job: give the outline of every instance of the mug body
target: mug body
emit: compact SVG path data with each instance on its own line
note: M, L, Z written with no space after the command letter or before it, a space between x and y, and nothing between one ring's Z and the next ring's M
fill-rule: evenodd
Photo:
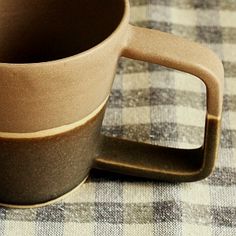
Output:
M0 2L0 162L0 203L16 205L32 205L44 203L57 198L73 189L85 179L93 165L94 160L99 150L100 136L100 130L106 105L110 92L118 60L125 43L129 17L129 7L126 1L108 0L98 0L89 2L81 0L64 1L40 0L36 1L24 0L19 3L11 0Z

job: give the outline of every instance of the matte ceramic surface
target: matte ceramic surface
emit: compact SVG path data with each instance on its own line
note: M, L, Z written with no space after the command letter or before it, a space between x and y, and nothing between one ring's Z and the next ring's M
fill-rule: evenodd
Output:
M11 0L6 1L0 0L0 191L0 201L4 204L29 206L50 201L61 196L81 183L88 174L91 168L98 168L127 174L171 181L193 181L201 179L209 175L213 169L218 154L223 94L223 66L215 54L207 48L179 37L158 31L136 27L129 24L129 0L97 0L91 1L75 0L69 1L39 0L35 1L23 0L19 2ZM107 99L110 93L118 59L121 56L155 63L195 75L204 82L207 88L207 111L204 143L202 147L194 150L173 149L137 143L100 136L100 129Z
M94 158L97 154L100 129L104 112L103 108L98 114L85 124L67 132L51 136L31 139L0 139L1 160L0 183L0 202L3 203L24 205L28 204L32 205L47 202L60 196L73 189L82 181L86 178L94 161Z

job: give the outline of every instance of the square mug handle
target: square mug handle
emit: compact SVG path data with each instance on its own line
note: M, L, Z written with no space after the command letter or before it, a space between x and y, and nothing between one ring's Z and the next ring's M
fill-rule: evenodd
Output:
M213 170L218 154L221 130L221 123L223 95L224 73L223 65L216 55L210 50L198 44L170 34L154 30L137 27L129 25L127 42L122 52L122 56L129 58L155 63L166 67L189 73L199 78L205 83L207 91L207 108L205 126L204 143L200 148L194 149L180 149L164 147L103 136L101 150L96 159L94 167L99 169L103 169L130 175L169 181L194 181L202 179L210 175Z

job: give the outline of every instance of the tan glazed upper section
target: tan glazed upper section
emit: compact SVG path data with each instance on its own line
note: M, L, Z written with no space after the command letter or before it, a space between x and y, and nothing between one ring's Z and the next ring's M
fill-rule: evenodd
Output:
M192 74L198 77L207 85L207 114L215 119L221 120L223 93L223 84L224 72L222 64L212 51L200 45L173 35L154 30L140 28L129 25L129 5L128 0L96 0L92 1L76 0L67 1L63 0L23 0L19 3L12 0L6 1L0 0L0 133L33 133L51 129L75 123L85 119L93 113L109 96L118 60L120 56L151 62Z
M3 49L4 37L8 32L11 37L11 27L14 22L9 23L9 31L1 23L13 16L17 16L20 20L24 14L28 14L27 10L33 10L38 14L37 8L28 1L24 0L25 5L11 0L6 3L6 1L0 1L0 107L0 132L21 133L30 133L62 126L73 123L85 118L100 106L106 99L110 92L116 68L117 62L126 39L126 33L128 25L129 16L128 3L126 0L126 7L123 1L119 4L113 4L115 7L110 6L106 7L107 0L97 1L101 9L105 8L103 16L110 19L113 23L99 22L99 18L95 21L87 19L90 23L80 27L92 27L93 29L83 29L83 32L87 30L91 35L82 35L86 37L93 39L93 31L98 35L100 31L97 33L95 29L103 25L111 30L115 27L113 31L104 33L96 39L99 43L91 48L88 48L95 42L88 43L87 50L81 52L64 58L52 52L52 56L59 57L58 59L49 61L27 63L28 58L35 60L31 54L23 59L24 63L21 63L21 58L13 53L9 60ZM62 3L63 9L58 7L58 15L55 15L55 9L51 14L57 17L65 17L59 14L63 10L70 15L75 6L73 5L66 11ZM40 4L63 2L68 6L68 1L38 0ZM67 51L60 52L62 56L75 51L73 47ZM58 28L63 27L70 27L63 22L59 24L56 19L55 27L61 24ZM85 3L89 5L85 10L81 9L77 9L76 15L88 10L91 4ZM34 25L22 22L22 26L34 28ZM35 46L30 45L30 49L26 48L21 49L27 53ZM67 37L73 37L73 33L78 34L78 39L82 31L80 32L73 32ZM79 22L87 15L83 13L85 16L74 18ZM114 19L115 9L120 13ZM26 8L20 7L21 5L25 6L29 3L30 7ZM77 1L73 0L74 3L79 2L84 5L82 0ZM106 12L106 10L111 8L114 12ZM50 34L50 30L55 28L52 26L46 33ZM87 14L95 17L93 12ZM44 25L36 25L41 29ZM42 59L44 55L40 55L38 59ZM21 37L15 40L20 40L25 41ZM103 36L109 33L107 37L103 39ZM112 25L107 27L105 23ZM12 59L13 63L7 61ZM66 44L67 38L64 35ZM45 10L42 6L40 10ZM23 36L23 32L19 35ZM64 47L68 47L65 43Z

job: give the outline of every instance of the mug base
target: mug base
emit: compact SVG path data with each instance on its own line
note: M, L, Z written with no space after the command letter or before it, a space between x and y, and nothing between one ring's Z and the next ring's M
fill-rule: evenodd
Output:
M37 204L29 205L21 205L13 204L1 203L0 201L0 207L8 208L19 209L28 209L44 207L58 202L59 201L64 199L69 195L73 193L85 183L89 176L88 174L79 185L78 185L74 188L68 192L59 197L56 198L46 202Z

